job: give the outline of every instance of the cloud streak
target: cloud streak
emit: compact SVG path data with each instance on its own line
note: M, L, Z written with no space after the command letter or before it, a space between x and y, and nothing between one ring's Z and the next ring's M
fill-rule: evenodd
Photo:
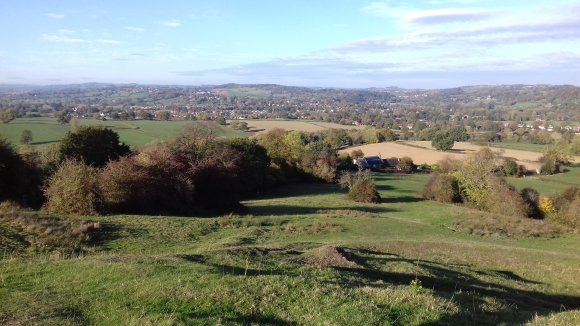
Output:
M126 26L124 29L128 31L140 33L145 31L145 29L143 28L138 27L134 26Z
M176 19L171 19L173 20L168 20L159 22L160 25L171 28L176 28L181 26L182 24L180 20Z
M64 14L60 14L51 12L47 13L44 15L47 16L49 18L57 20L61 20L65 18L65 16Z
M413 11L408 13L404 18L405 21L410 23L431 25L434 24L444 24L458 22L466 22L486 19L492 16L492 12L485 10L454 8L447 8L449 9L425 10Z
M109 39L102 39L92 40L74 37L70 36L69 33L63 33L59 34L42 34L40 39L43 41L57 43L80 44L90 44L113 45L118 45L123 43L117 40Z

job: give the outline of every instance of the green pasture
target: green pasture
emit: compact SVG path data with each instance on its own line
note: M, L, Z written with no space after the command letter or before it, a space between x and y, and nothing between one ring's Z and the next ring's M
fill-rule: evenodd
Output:
M552 239L523 237L481 236L468 233L457 226L459 221L480 216L472 209L424 200L417 195L428 175L375 174L375 181L384 202L378 204L359 204L347 200L344 189L332 184L297 184L278 189L263 197L243 202L249 211L247 215L206 218L191 217L122 215L91 217L66 217L72 219L90 219L102 223L103 234L83 255L72 257L27 249L4 251L0 265L0 324L17 325L247 325L251 324L294 325L494 325L500 324L571 325L580 323L580 234L566 234ZM0 228L0 244L20 236L27 231ZM574 167L568 176L578 182L579 169Z
M508 182L520 190L527 187L538 190L542 195L549 196L555 195L570 187L576 186L580 188L580 164L577 164L565 167L565 173L561 173L553 175L539 176L531 176L520 178L508 178Z
M543 152L546 145L537 144L521 143L517 143L497 142L490 142L487 146L493 147L509 149L516 150L529 151L534 152L538 152L542 153Z
M117 132L122 141L134 148L160 140L169 138L175 135L186 126L191 124L204 122L184 121L161 121L145 120L123 121L109 120L105 121L93 119L78 119L78 125L97 125L109 128ZM22 132L27 129L32 131L33 139L32 145L40 146L59 142L70 128L69 124L60 124L53 118L22 118L14 120L7 124L0 124L0 136L4 137L14 144L18 146ZM245 137L246 135L242 132L223 127L219 136L223 136L227 137L238 136Z

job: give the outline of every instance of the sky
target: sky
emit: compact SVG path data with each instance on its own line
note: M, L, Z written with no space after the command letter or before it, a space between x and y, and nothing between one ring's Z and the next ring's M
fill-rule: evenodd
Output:
M0 5L0 84L63 84L91 82L196 85L235 83L247 84L268 83L297 86L363 88L371 87L444 88L471 85L528 84L565 84L580 85L580 1L441 0L407 1L299 0L125 1L121 0L1 0Z

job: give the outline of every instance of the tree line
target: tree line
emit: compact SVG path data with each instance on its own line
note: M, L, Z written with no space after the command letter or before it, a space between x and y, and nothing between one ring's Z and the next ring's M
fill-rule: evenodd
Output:
M292 182L332 182L337 180L343 170L353 169L352 160L347 154L338 156L336 148L343 145L342 131L326 131L318 134L275 129L252 139L246 138L233 138L229 139L217 137L218 127L212 123L197 123L189 126L173 139L146 146L134 151L120 141L117 133L110 129L96 126L80 126L66 134L61 142L41 152L37 152L24 145L19 152L5 140L0 140L0 201L11 200L28 207L41 208L52 213L81 214L125 213L144 214L169 214L186 215L231 212L243 212L244 208L239 202L244 198L260 194L273 187Z

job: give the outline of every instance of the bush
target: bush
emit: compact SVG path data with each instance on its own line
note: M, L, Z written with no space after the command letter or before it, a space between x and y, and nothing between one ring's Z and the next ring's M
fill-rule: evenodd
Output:
M99 186L102 196L105 209L107 212L128 213L153 213L156 211L151 209L151 203L155 202L151 197L155 195L156 190L152 188L153 184L147 169L137 164L135 158L122 158L121 160L109 162L105 168L101 171L99 181ZM161 195L167 194L164 190Z
M528 188L523 188L520 193L522 198L528 207L527 213L528 217L537 218L542 218L543 215L540 209L540 196L538 191L534 189Z
M555 212L556 211L554 205L554 203L552 199L548 197L542 197L540 200L538 207L542 215L546 216Z
M53 213L72 214L91 215L99 213L101 209L101 197L97 183L98 179L96 169L86 165L82 161L66 160L61 163L56 171L48 180L47 187L43 190L47 201L44 207L46 211Z
M42 181L42 172L38 166L37 157L34 153L22 154L18 154L9 142L0 138L0 201L7 200L15 201L22 205L37 208L42 204L42 195L40 188Z
M461 197L459 192L459 188L457 180L454 176L447 174L434 173L430 178L425 185L421 193L422 197L428 199L446 203L456 203L461 201Z
M411 173L413 169L414 165L412 158L405 156L400 159L397 165L397 168L401 171L407 173Z
M348 197L354 201L358 202L373 203L381 203L381 198L374 184L371 172L368 169L363 171L351 172L345 172L341 177L339 181L342 187L347 187L349 190Z
M528 216L528 211L529 207L519 193L514 188L510 186L501 179L496 179L492 184L492 190L491 194L487 199L484 209L489 212L508 216L524 218Z
M551 175L560 172L560 166L556 161L552 160L545 160L540 169L540 174L545 175Z
M356 160L356 159L364 157L364 152L360 149L355 149L357 150L353 150L350 155L352 158L352 159Z
M552 219L559 223L576 229L580 228L580 187L572 187L567 189L559 195L555 197L553 201L554 207L554 212L548 216Z
M504 161L502 168L505 175L508 176L520 176L522 175L518 175L519 170L518 169L518 165L516 161L514 159L510 158L505 158Z
M442 173L451 173L460 170L462 166L462 161L449 157L447 157L442 160L438 161L439 162L435 165L434 170L435 170Z

